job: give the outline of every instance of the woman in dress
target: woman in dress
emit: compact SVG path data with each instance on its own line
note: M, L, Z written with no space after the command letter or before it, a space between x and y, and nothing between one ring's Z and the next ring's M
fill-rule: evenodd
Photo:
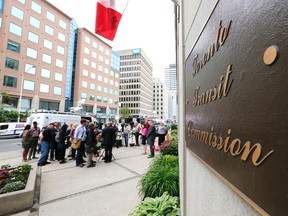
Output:
M24 162L28 162L29 160L27 158L28 153L31 146L31 139L32 135L31 131L30 133L31 125L27 124L29 125L26 125L23 132L22 141L22 161Z
M60 164L66 163L65 156L66 149L67 135L67 130L68 126L69 125L65 124L60 128L62 129L58 132L59 134L59 139L57 144L58 154L58 160Z

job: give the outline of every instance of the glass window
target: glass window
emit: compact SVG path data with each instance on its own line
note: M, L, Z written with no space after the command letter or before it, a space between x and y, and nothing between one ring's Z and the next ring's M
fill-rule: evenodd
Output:
M57 45L57 53L64 55L64 51L65 53L64 47Z
M84 69L82 71L83 76L87 76L86 77L88 76L88 71Z
M31 48L27 47L26 52L26 56L36 59L37 59L37 50L35 50Z
M46 18L51 21L54 22L55 20L55 15L52 13L48 11L46 13Z
M96 74L91 72L91 77L92 79L96 79Z
M114 81L112 80L110 80L110 85L114 85Z
M45 84L40 84L40 92L47 93L49 93L49 85Z
M62 60L56 59L56 66L62 68L64 67L64 62Z
M96 69L96 63L95 62L91 62L91 67L95 69Z
M51 74L50 70L42 68L41 71L41 76L46 78L50 78L50 72Z
M33 42L38 44L39 38L39 36L38 35L31 32L28 32L28 40L32 41Z
M105 69L105 73L108 74L109 74L109 71L106 67Z
M8 68L16 70L18 70L19 65L19 61L8 57L6 57L5 63L5 67Z
M2 26L2 17L0 17L0 29Z
M98 69L99 71L103 71L103 67L100 65L98 65Z
M4 75L3 86L12 87L16 88L17 86L17 78Z
M105 59L105 64L108 65L109 65L109 60L107 59Z
M99 59L102 63L104 59L103 56L99 55Z
M83 64L88 65L89 65L89 60L87 58L83 58Z
M102 99L101 96L97 96L97 101L100 102L101 102Z
M19 3L25 4L25 0L18 0L18 2L21 2Z
M40 21L37 19L31 16L30 17L30 25L31 25L39 29L40 27Z
M87 99L87 94L85 93L81 93L81 99Z
M98 91L102 91L102 87L98 85L97 88Z
M20 53L20 51L21 45L18 43L11 40L8 40L7 45L7 49L12 51Z
M103 46L100 46L99 49L102 53L104 50Z
M93 47L97 48L97 42L93 41Z
M108 83L108 78L104 78L104 82L107 83Z
M50 35L53 36L54 34L54 29L48 25L45 25L45 32Z
M16 17L21 20L23 20L24 16L24 12L16 7L14 6L12 6L11 9L11 15L15 16Z
M66 21L65 23L64 21L60 19L59 22L59 26L65 29L66 29L67 23L66 25Z
M110 55L110 51L109 50L105 50L105 54L109 56Z
M101 81L103 80L101 75L98 75L98 80Z
M22 28L19 26L15 24L11 23L9 25L9 32L10 32L16 35L21 36L22 36Z
M44 39L44 47L48 48L48 49L52 50L53 46L53 44L50 40Z
M58 39L64 42L65 42L65 35L59 32L58 33Z
M89 56L90 50L86 47L84 47L84 53L88 54Z
M114 92L113 89L109 89L109 93L113 95Z
M87 88L88 86L88 85L87 81L82 81L82 86L83 88Z
M109 101L110 105L111 104L113 103L113 99L110 98Z
M90 84L90 89L95 90L96 87L95 84L91 83Z
M36 74L36 70L35 66L27 63L25 65L25 73L27 73L35 75Z
M90 94L90 95L89 99L93 101L95 100L95 95L94 94Z
M114 94L115 94L116 97L118 95L118 91L116 89Z
M42 9L40 5L39 5L33 1L32 0L31 9L40 14L41 14Z
M117 73L115 73L115 77L118 78L119 78L119 74Z
M62 88L58 87L54 87L54 94L57 95L61 95L62 93Z
M103 102L105 103L109 102L108 101L107 97L103 97Z
M23 89L28 90L34 91L35 87L35 83L33 81L25 80L24 79L23 85Z
M106 87L104 87L104 93L108 93L108 88Z
M55 72L55 80L60 81L64 80L63 79L63 75L60 73Z
M42 55L42 61L47 63L50 64L51 64L51 56L44 53Z
M90 44L90 38L86 36L85 35L85 39L84 39L86 43Z
M92 56L93 58L97 58L97 53L93 52L92 51Z
M114 76L114 72L112 71L110 71L110 75L113 76Z
M118 85L118 82L115 82L115 86L118 87L119 83Z

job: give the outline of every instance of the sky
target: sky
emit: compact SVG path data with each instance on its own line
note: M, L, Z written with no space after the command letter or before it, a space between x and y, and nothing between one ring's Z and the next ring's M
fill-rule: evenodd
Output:
M153 64L153 77L159 77L163 82L165 79L165 68L169 68L169 64L175 64L175 39L174 16L174 3L170 0L129 0L128 4L120 22L114 41L107 40L98 35L102 39L111 46L114 51L137 48L141 48ZM98 0L47 0L51 3L72 18L74 18L79 28L84 27L94 33L95 31L96 4Z

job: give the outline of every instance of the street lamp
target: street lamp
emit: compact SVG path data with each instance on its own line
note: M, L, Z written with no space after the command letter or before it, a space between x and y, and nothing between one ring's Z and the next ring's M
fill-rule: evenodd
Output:
M18 122L17 120L18 124L20 121L20 117L22 98L23 87L24 79L24 74L28 72L30 69L35 68L37 67L33 65L32 66L28 68L22 76L21 83L20 93L19 97L18 114Z

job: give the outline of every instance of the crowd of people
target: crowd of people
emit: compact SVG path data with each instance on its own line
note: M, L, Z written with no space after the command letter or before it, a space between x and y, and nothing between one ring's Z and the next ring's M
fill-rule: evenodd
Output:
M110 123L106 123L103 128L100 128L92 122L85 119L82 119L79 125L75 124L68 125L66 124L61 125L59 122L50 123L47 127L39 128L36 121L32 125L26 125L23 133L22 144L22 158L23 162L28 162L29 160L38 159L35 154L42 152L38 161L38 166L45 166L56 160L61 164L67 163L66 152L68 152L67 158L75 161L77 167L82 167L86 164L88 168L95 167L96 163L93 159L93 156L100 157L101 148L105 149L105 154L103 158L105 163L110 163L112 159L112 149L116 142L116 138L119 131L118 127L114 124ZM140 146L139 139L141 136L141 143L143 146L143 155L147 154L147 144L150 148L148 158L153 158L155 154L155 147L154 145L156 136L158 136L158 147L164 142L168 129L165 127L163 122L161 122L157 130L154 124L153 126L152 120L148 119L146 122L141 124L136 121L133 128L128 124L123 125L121 131L125 143L125 147L128 147L129 134L135 135L136 146ZM76 150L71 144L78 141L79 145ZM50 162L48 160L50 157Z

